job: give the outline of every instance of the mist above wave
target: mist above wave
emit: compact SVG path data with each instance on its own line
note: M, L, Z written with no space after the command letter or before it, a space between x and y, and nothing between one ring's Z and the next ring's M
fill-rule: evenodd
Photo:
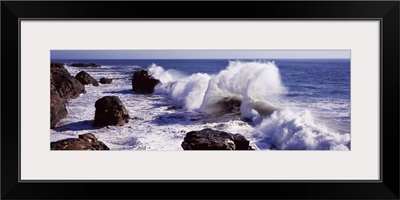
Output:
M167 94L170 98L183 106L187 109L207 113L214 113L223 111L226 108L220 102L232 102L239 101L243 106L250 106L253 102L270 100L278 97L288 91L282 84L278 67L272 62L252 62L230 61L228 66L217 74L196 73L191 75L185 75L175 70L166 70L161 67L154 64L148 69L149 73L161 81L163 84L157 87L155 91L160 94ZM243 112L249 108L240 108L245 116L242 117L248 117L249 113Z

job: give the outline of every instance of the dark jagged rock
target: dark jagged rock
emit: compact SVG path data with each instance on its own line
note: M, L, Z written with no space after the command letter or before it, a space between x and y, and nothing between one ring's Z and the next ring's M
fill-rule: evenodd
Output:
M236 114L240 114L241 100L240 100L236 98L223 98L221 99L214 99L208 102L203 106L202 107L203 110L208 113L213 113L219 115L229 113Z
M64 68L64 63L56 62L51 62L51 68Z
M111 84L112 83L112 79L103 77L98 81L102 84Z
M65 69L63 63L52 62L50 65L50 69L51 73L50 80L51 84L50 91L50 101L51 99L50 106L50 128L54 128L61 119L65 118L68 113L65 104L69 98L77 98L80 94L85 92L85 89L83 85Z
M233 98L225 98L217 103L218 105L218 107L222 108L224 112L228 112L229 113L234 112L238 112L240 111L241 101Z
M246 139L243 135L237 134L233 134L233 139L236 147L235 150L249 150L249 148L250 141Z
M80 138L70 138L53 142L50 143L51 150L109 150L109 149L103 142L99 141L98 140L94 135L90 133L86 133L78 136Z
M105 96L96 101L95 105L96 109L95 114L94 126L99 126L114 125L121 126L129 122L130 117L127 110L124 106L118 96Z
M59 121L67 116L68 113L65 105L65 101L60 95L54 86L55 85L51 85L50 92L50 116L51 128L54 128Z
M86 72L84 71L80 71L79 73L75 75L75 77L80 83L84 85L91 84L94 86L99 86L99 83L91 76Z
M51 74L50 81L52 85L54 85L55 89L57 90L61 97L62 98L67 100L71 98L77 98L80 94L85 92L85 89L83 85L65 69L62 63L51 63Z
M132 90L136 92L147 93L153 93L156 85L162 83L157 79L155 79L150 76L146 70L135 71L132 79Z
M198 131L192 131L187 133L185 138L181 145L184 150L252 150L252 146L249 146L249 141L243 136L239 134L233 134L222 131L215 130L208 128Z
M76 67L101 67L101 66L95 63L72 63L71 66Z

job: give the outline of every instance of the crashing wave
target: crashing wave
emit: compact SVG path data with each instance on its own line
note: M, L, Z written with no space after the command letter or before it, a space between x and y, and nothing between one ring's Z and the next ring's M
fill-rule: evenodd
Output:
M295 113L289 110L280 108L270 102L280 98L282 94L287 94L287 89L283 86L278 68L274 62L252 62L230 61L227 68L214 75L198 73L187 76L174 70L166 70L161 67L154 64L148 69L150 74L160 80L163 84L156 87L155 93L161 94L165 94L176 103L181 105L186 109L190 111L195 111L207 114L224 113L239 113L244 118L250 120L255 127L254 136L258 140L257 145L259 149L302 150L350 150L350 133L341 134L331 130L322 124L315 123L314 118L307 109L300 113Z

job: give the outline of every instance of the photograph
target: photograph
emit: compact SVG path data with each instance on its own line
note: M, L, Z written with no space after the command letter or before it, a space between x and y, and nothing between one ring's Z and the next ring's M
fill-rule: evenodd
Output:
M252 150L256 151L305 150L351 151L351 112L350 85L351 51L345 49L321 50L163 50L78 50L50 50L50 150L129 150L133 151L162 150L172 151L191 150Z
M0 199L194 199L280 199L399 199L399 90L399 19L400 3L396 1L235 1L228 2L202 1L14 1L1 1L1 47L6 50L1 52L2 93L1 176ZM228 186L229 191L220 189Z

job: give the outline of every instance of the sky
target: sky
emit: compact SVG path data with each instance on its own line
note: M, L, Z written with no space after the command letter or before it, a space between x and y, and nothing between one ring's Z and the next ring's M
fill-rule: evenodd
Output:
M350 50L51 50L51 60L76 59L350 59Z

